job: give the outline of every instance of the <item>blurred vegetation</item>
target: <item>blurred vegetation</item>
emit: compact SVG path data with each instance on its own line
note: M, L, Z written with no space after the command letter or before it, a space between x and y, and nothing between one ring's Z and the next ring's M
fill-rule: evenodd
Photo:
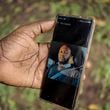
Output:
M70 15L74 15L88 17L94 17L96 21L96 27L93 39L89 60L89 66L86 72L87 76L88 76L85 81L83 85L85 89L82 91L79 100L78 106L78 110L109 110L110 108L110 79L109 81L110 75L110 19L110 0L45 0L28 0L30 1L22 0L0 0L0 38L2 38L11 32L15 29L20 25L38 20L49 19L54 19L57 14ZM57 107L53 105L46 102L41 101L39 98L39 90L28 89L11 87L0 84L0 110L37 110L64 110L63 108ZM44 38L40 38L41 42ZM90 93L87 90L89 89Z

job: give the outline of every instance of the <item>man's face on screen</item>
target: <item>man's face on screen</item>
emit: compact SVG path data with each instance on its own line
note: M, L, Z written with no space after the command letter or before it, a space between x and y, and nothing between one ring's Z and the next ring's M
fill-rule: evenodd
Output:
M71 55L71 51L69 47L66 45L62 45L59 50L58 54L58 58L59 62L63 63L69 59Z

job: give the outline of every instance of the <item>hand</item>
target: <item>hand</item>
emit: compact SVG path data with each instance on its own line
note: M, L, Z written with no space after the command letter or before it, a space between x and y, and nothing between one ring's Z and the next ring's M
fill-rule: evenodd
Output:
M49 31L54 25L54 21L42 21L44 22L40 22L27 25L21 27L16 30L6 37L0 40L0 82L3 83L10 85L24 87L40 88L44 70L48 52L48 43L41 44L37 43L35 43L34 39L41 33Z

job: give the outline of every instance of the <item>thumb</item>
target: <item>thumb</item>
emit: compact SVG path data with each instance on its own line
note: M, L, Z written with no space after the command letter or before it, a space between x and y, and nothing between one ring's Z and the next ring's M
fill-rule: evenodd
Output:
M29 35L30 37L34 39L34 38L40 34L48 31L52 29L55 23L55 21L53 20L49 21L42 21L30 24L23 26L19 29L19 31L22 30L20 31L25 32L25 34Z

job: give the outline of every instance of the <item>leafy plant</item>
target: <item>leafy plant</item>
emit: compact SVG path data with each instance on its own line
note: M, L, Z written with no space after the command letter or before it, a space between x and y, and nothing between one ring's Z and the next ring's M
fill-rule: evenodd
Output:
M105 104L103 108L105 109L103 110L110 110L110 102L109 102Z
M110 84L110 78L109 80L110 76L110 58L108 57L104 57L100 62L99 67L95 70L93 71L93 75L96 83L100 83L102 86L102 90L100 90L100 94L101 92L100 97L103 98L104 97L106 92L108 89L106 88L109 88Z
M110 31L109 33L110 29L110 24L106 24L106 25L101 27L97 27L96 34L96 35L95 39L99 42L103 43L110 47Z

